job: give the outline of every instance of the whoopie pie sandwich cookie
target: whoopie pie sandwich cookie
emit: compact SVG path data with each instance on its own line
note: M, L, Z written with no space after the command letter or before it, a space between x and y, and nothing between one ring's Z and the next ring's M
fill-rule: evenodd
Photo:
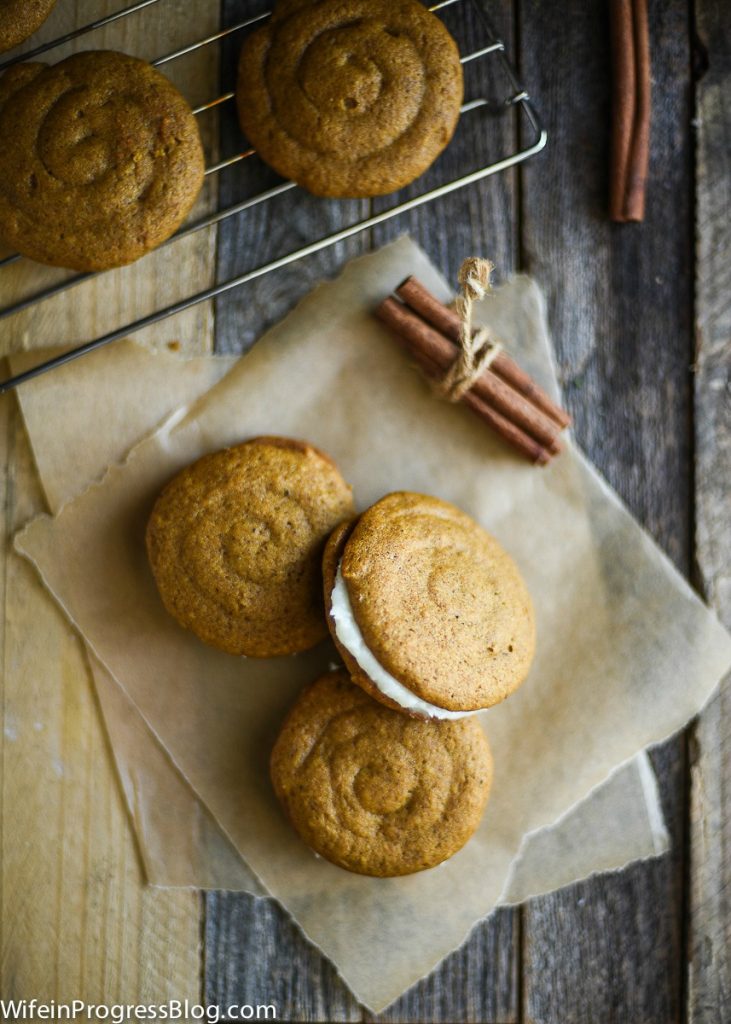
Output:
M0 0L0 52L6 51L21 43L36 31L48 17L54 8L56 0Z
M438 498L398 491L383 498L357 518L340 525L328 540L323 560L325 599L331 633L353 680L380 702L411 715L439 719L456 719L494 705L508 696L525 680L534 654L535 630L532 602L515 563L492 536L458 508Z
M240 445L204 456L177 475L158 496L148 523L146 539L150 564L165 608L183 625L205 642L232 654L263 658L296 653L312 647L327 635L322 596L321 563L325 539L337 524L354 513L351 492L332 459L310 444L285 438L257 437Z
M458 48L443 23L418 0L279 0L269 21L245 40L239 63L236 97L241 128L261 157L280 174L297 182L315 195L334 197L365 197L389 193L409 183L425 171L448 144L458 122L463 95L463 75Z
M400 714L369 698L342 670L325 675L304 690L286 718L271 755L270 770L274 790L294 828L312 849L333 863L354 872L379 877L404 875L430 868L448 859L462 847L477 829L489 794L492 777L492 760L485 736L476 718L442 722L419 720Z
M0 78L0 137L8 142L0 148L0 238L3 244L38 262L84 271L98 271L130 263L162 243L176 230L194 204L204 180L204 158L196 119L185 99L165 76L145 61L114 51L86 51L49 66L37 62L14 66Z

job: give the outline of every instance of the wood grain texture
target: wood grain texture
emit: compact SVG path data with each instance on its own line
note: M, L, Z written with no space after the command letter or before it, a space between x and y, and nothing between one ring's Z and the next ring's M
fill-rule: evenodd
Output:
M467 1021L508 1022L518 1020L521 909L502 908L476 927L466 944L378 1019L400 1021ZM406 231L414 238L455 287L461 260L470 255L486 256L496 264L495 280L497 284L519 268L518 173L512 170L488 178L373 229L371 242L376 249ZM501 116L479 110L464 117L448 149L422 178L396 195L373 201L375 212L513 152L518 146L518 125L513 113ZM489 57L465 66L465 100L481 97L501 99L511 93L498 61ZM443 19L465 54L483 47L486 42L485 29L472 2L458 3ZM514 60L517 54L514 33L516 6L509 0L498 0L488 5L491 22Z
M2 872L0 895L0 993L4 998L83 999L92 1002L156 1002L171 998L200 999L200 899L192 892L149 889L145 884L127 814L110 755L83 649L27 562L14 555L9 547L14 530L44 507L14 395L0 398L4 498L2 527L5 617L2 658L2 710L3 714L0 853ZM159 305L171 286L187 292L213 279L213 240L204 233L187 241L182 248L153 254L133 266L99 278L1 325L0 352L52 342L85 340ZM96 47L120 48L143 57L155 56L196 38L190 33L218 27L218 5L212 0L197 5L198 23L191 27L188 6L176 0L128 18L47 56L52 61L73 50ZM212 346L212 310L202 307L147 333L147 340L162 342L174 338L201 352ZM117 0L59 4L44 28L26 44L27 48L120 7ZM176 69L194 103L210 96L217 83L217 54L213 48ZM0 276L0 305L64 274L23 261ZM212 121L204 130L212 147L216 141ZM201 204L216 200L209 186Z
M77 998L106 1003L198 997L199 908L196 896L188 891L149 890L144 883L133 838L96 703L83 649L29 564L10 550L10 539L17 528L44 507L26 437L12 398L2 400L4 506L3 543L5 619L2 658L2 822L0 834L0 991L4 998L70 1001Z
M214 894L206 899L206 999L223 1007L228 1002L275 1002L279 1014L286 1020L482 1021L507 1022L517 1020L518 911L502 909L477 927L467 944L376 1019L355 1001L330 964L313 948L274 902L244 895ZM409 230L441 268L455 276L460 262L478 239L489 238L489 252L507 272L514 266L516 253L515 178L504 174L461 192L264 279L218 301L216 311L216 344L219 351L243 351L321 278L333 274L345 260ZM458 146L450 148L424 179L398 196L375 202L324 202L297 192L224 225L219 231L218 276L224 278L352 222L423 189L510 151L516 139L512 114L500 119L487 116L471 123ZM227 204L278 179L252 161L244 176L221 179L221 203ZM468 50L484 44L484 31L469 4L462 3L444 20ZM477 62L468 73L468 96L504 94L505 82L495 78L487 62ZM232 152L240 143L237 126L230 117L222 121L222 153ZM256 3L224 0L224 17L232 20L259 9ZM495 5L504 39L511 40L512 8L508 2ZM233 59L225 54L223 88L229 88Z
M599 1L565 4L558 22L555 5L535 0L523 0L520 10L521 58L528 89L534 91L548 120L549 144L543 160L526 164L523 173L523 251L525 267L544 285L568 405L574 417L579 442L683 572L690 571L690 471L691 253L689 63L688 18L684 3L651 3L654 96L651 167L646 223L614 227L607 219L609 61L605 4ZM522 984L524 1020L534 1022L663 1022L680 1019L684 980L682 920L686 814L684 742L680 739L670 742L653 755L673 845L671 855L532 901L525 910Z
M731 26L726 5L717 0L697 0L696 29L708 66L696 89L696 325L695 430L696 452L696 529L697 561L704 592L726 625L731 628L731 399L729 393L729 369L731 365L731 225L728 218L731 205ZM731 685L728 681L699 719L694 736L691 776L689 971L687 1016L691 1024L719 1024L731 1018L731 731Z
M249 1004L272 1003L276 1006L278 1019L297 1021L361 1021L362 1009L340 980L334 967L304 937L302 933L278 904L267 898L258 898L242 893L211 893L206 896L205 949L205 992L208 1003L224 1008L232 1004Z
M368 216L368 203L363 201L326 202L310 196L301 189L296 190L250 209L223 223L218 232L217 280L223 281L254 269ZM335 274L342 264L365 250L367 239L358 236L245 285L219 299L216 304L216 350L220 352L244 352L266 328L280 320L318 281ZM220 175L219 205L224 209L279 184L284 180L254 157ZM249 147L236 120L235 103L228 103L221 112L221 153L224 158ZM235 88L237 63L245 32L237 32L224 42L221 52L221 92L227 92ZM272 8L271 0L222 0L222 25L231 25Z
M271 1002L276 1005L279 1018L289 1021L368 1022L381 1021L396 1024L476 1021L504 1024L516 1021L515 994L517 987L517 932L513 913L502 909L477 926L467 943L383 1013L374 1016L357 1003L340 980L333 966L306 940L298 929L273 901L240 894L212 894L207 898L206 945L206 993L209 1001L223 1007L232 1004Z
M486 256L496 265L494 280L498 283L518 267L518 205L517 170L508 170L388 221L372 230L372 245L377 248L407 231L455 286L461 261L468 255ZM380 212L442 183L489 164L515 151L518 145L516 116L511 112L497 114L483 108L464 115L449 146L428 171L410 186L393 195L373 200L373 212ZM482 97L497 101L503 100L512 93L498 57L491 55L465 65L465 101ZM489 39L478 14L479 3L464 0L443 12L443 21L458 41L462 55L485 47ZM510 0L495 0L486 5L495 30L506 45L508 54L515 56L513 29L515 6Z
M279 1018L298 1020L359 1020L360 1008L331 965L308 943L278 903L244 894L205 894L204 965L205 1000L222 1007L232 1003L275 1003ZM256 267L366 215L367 203L324 203L296 190L224 222L218 231L217 280L222 281ZM267 327L278 320L321 278L333 275L345 260L365 250L366 240L361 237L241 287L216 301L216 350L220 352L244 352ZM223 208L282 181L255 157L221 176L219 201ZM233 104L228 104L221 117L221 156L241 151L248 145L240 132ZM244 35L238 31L221 49L221 89L226 92L234 87L236 66ZM233 24L272 6L265 0L222 0L222 26Z

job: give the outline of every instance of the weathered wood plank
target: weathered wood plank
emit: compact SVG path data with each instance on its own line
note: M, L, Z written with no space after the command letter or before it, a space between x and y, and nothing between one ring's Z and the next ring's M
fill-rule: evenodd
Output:
M519 911L502 907L477 925L464 945L448 957L430 974L382 1014L375 1016L366 1013L363 1020L391 1022L395 1024L442 1022L457 1024L464 1022L488 1022L492 1024L510 1024L518 1020L519 926Z
M5 498L2 519L5 619L1 686L3 719L0 849L3 870L0 894L0 993L6 998L101 1002L157 1002L172 998L200 999L200 901L193 892L150 890L145 884L83 651L77 638L45 592L30 566L10 551L12 531L44 506L13 395L0 400ZM213 279L212 235L190 238L181 250L156 253L130 268L114 272L1 325L1 350L89 338L159 305L170 285L187 292ZM192 27L185 5L159 5L76 42L72 48L117 47L147 58L187 42L219 23L216 0L197 5L198 23ZM149 340L178 338L201 351L211 346L212 309L202 307L146 334ZM25 48L120 7L117 0L100 0L91 12L88 4L59 4L51 19ZM217 53L209 49L179 68L193 103L209 97L215 85ZM63 274L23 261L0 277L2 303ZM201 205L214 200L209 186ZM65 51L53 51L47 59L58 59Z
M297 1020L359 1020L361 1010L331 965L306 940L277 903L243 894L216 893L205 896L204 981L206 1001L223 1007L232 1003L275 1003L279 1018ZM367 203L325 203L297 191L252 209L222 224L218 233L217 279L224 280L280 256L308 242L367 215ZM281 318L317 281L334 273L343 261L365 250L367 239L360 237L230 292L216 302L216 350L220 352L244 352L267 327ZM221 175L219 201L223 208L272 186L281 180L256 158ZM234 104L228 104L221 117L221 155L225 157L247 146L236 121ZM271 6L267 0L222 0L222 25L232 24ZM221 83L223 92L234 88L236 66L243 35L237 32L222 48Z
M463 947L447 958L441 966L376 1019L395 1022L428 1021L472 1021L505 1022L518 1020L518 981L520 910L504 908L479 924ZM487 256L496 263L496 281L503 279L519 266L517 174L510 171L489 178L373 229L373 245L377 247L407 230L454 284L462 259L472 254ZM518 143L516 121L511 113L499 117L482 111L466 115L448 149L422 178L396 196L374 201L374 211L382 208L514 152ZM480 97L504 98L510 91L496 59L489 57L466 66L465 99ZM444 14L444 21L459 43L462 54L485 46L484 30L472 3L460 3ZM490 15L509 53L514 53L514 4L509 0L490 4Z
M373 1018L351 997L333 969L291 924L276 904L244 895L218 894L206 898L206 997L213 1003L274 1001L281 1016L290 1020L348 1021ZM227 351L245 349L266 326L276 320L323 275L330 274L349 257L409 229L446 271L455 274L460 260L476 245L485 245L507 270L515 264L514 179L504 175L390 224L293 267L247 287L217 303L217 348ZM468 943L378 1019L393 1021L515 1021L517 1013L517 911L503 910L478 927ZM219 233L218 278L263 261L318 235L368 214L369 203L328 203L296 194L224 226ZM511 116L500 122L473 120L459 156L448 153L434 171L435 181L456 173L469 157L471 168L515 141ZM221 203L241 198L243 187L249 189L276 180L270 173L254 166L236 183L221 182ZM451 17L450 27L464 33L465 44L477 46L482 31L465 4L460 15ZM486 65L473 67L469 83L475 96L494 82ZM222 123L223 153L237 146L237 130L230 120ZM510 40L511 5L501 4L501 32ZM225 18L240 15L241 3L225 0ZM233 61L224 56L223 64L230 75Z
M255 268L367 216L368 203L359 201L325 202L298 189L252 208L221 225L218 235L217 276L222 281ZM225 294L216 304L216 350L220 352L241 352L246 350L266 328L276 322L321 279L333 275L342 263L365 250L367 238L359 236ZM219 206L225 208L281 183L282 179L262 163L256 156L220 174ZM235 103L231 102L221 109L221 157L226 157L247 147L236 117ZM221 55L221 90L225 92L235 89L238 58L245 33L237 32L223 43ZM272 8L271 0L222 0L222 25L230 25Z
M731 407L729 396L729 368L731 364L731 226L728 219L731 206L731 26L726 5L718 0L698 0L696 7L696 31L707 52L708 70L696 87L696 337L697 341L695 391L696 431L696 530L697 560L704 592L727 626L731 626ZM731 685L727 684L699 719L695 730L691 774L689 970L687 1017L694 1024L720 1024L731 1016L731 739L728 724L731 719Z
M421 245L444 274L455 283L461 261L468 255L488 256L496 265L495 281L507 276L518 267L518 208L517 171L508 170L384 223L373 230L373 243L376 248L406 231ZM393 195L373 200L374 213L387 209L406 199L514 153L518 144L516 118L512 111L494 114L483 108L464 115L449 146L428 171L410 186ZM465 100L482 97L502 101L512 93L499 59L493 54L465 65ZM443 11L443 20L459 44L461 53L466 54L484 47L488 39L472 0L465 1ZM515 55L513 28L515 6L511 0L498 0L488 5L494 28L506 45L508 54Z
M82 646L55 605L50 601L31 566L9 549L12 533L32 515L45 509L28 445L13 399L3 400L3 445L7 445L3 540L7 618L4 631L2 685L3 724L0 925L0 990L5 998L69 1001L77 997L93 1002L156 1002L171 998L198 998L199 907L194 893L149 889L144 883L130 826L96 703Z
M380 1016L370 1014L348 995L333 966L308 942L287 916L271 900L260 900L241 894L211 894L207 900L206 945L207 952L206 977L208 998L220 1005L273 1002L281 1019L293 1021L384 1021L402 1024L413 1022L448 1021L510 1022L516 1020L511 1006L507 1012L505 990L511 995L517 988L517 934L512 913L502 910L478 926L464 947L447 958L439 968Z
M362 1009L340 980L333 965L312 946L287 914L273 900L232 893L209 893L206 898L205 947L205 991L208 1002L224 1008L229 1005L272 1003L276 1006L278 1019L294 1021L361 1021Z
M605 5L600 2L565 4L558 20L555 5L533 0L521 0L521 57L528 88L534 90L548 119L549 145L543 161L526 165L523 176L523 245L526 267L544 284L567 400L575 418L578 440L683 572L690 569L690 454L691 248L688 15L685 3L651 3L654 96L652 150L647 219L642 226L613 227L607 219L609 76ZM683 986L682 932L685 808L685 754L682 738L666 745L653 757L674 846L670 856L530 902L525 912L523 994L524 1020L545 1022L632 1021L667 1023L680 1018Z

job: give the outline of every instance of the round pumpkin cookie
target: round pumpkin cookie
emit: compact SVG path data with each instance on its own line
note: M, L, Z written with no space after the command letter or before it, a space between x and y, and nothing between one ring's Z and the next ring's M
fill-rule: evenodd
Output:
M0 108L6 104L17 91L30 82L47 67L41 62L27 62L13 65L0 75Z
M241 127L264 161L318 196L362 197L386 194L404 186L423 173L448 144L458 121L463 94L463 75L457 46L444 25L417 0L280 0L269 22L248 37L241 52L236 96Z
M49 16L55 5L56 0L0 0L0 52L6 51L21 43L35 32Z
M113 51L90 51L74 55L51 67L33 64L10 68L10 79L0 78L0 137L14 142L0 148L0 239L6 245L39 262L85 271L98 271L132 262L168 238L189 212L203 184L204 160L196 119L184 98L161 73L144 61Z
M456 719L491 706L506 698L525 680L534 654L535 632L532 602L515 563L492 536L458 508L437 498L406 492L389 494L356 519L338 527L328 541L322 563L330 630L353 679L384 704L419 717Z
M492 759L484 733L475 718L454 722L427 722L409 718L370 699L342 670L323 676L304 690L288 715L272 752L270 766L274 790L296 830L307 844L325 858L353 872L380 877L404 875L436 866L461 849L478 827L489 793L492 777Z
M237 446L204 456L176 476L158 497L148 523L146 539L150 564L163 602L173 617L207 643L232 654L262 657L285 655L308 649L327 636L321 588L321 557L327 534L353 511L351 491L332 460L310 444L285 438L259 437Z

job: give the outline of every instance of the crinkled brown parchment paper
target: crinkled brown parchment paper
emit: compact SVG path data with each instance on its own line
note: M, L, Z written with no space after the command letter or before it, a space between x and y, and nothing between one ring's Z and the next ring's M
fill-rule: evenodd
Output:
M413 243L403 240L349 266L338 281L320 287L234 367L219 384L136 448L128 460L52 518L40 517L19 536L18 548L31 559L100 662L221 827L266 891L277 898L338 967L359 998L376 1009L386 1005L460 942L474 923L498 902L580 878L572 862L571 817L580 836L612 773L649 808L646 762L626 763L644 748L677 730L702 706L731 662L730 638L579 452L574 448L540 472L519 460L465 410L438 403L368 311L410 271L443 294L443 285ZM481 521L516 557L534 597L538 621L538 654L528 682L511 699L481 716L496 758L495 786L482 827L466 848L444 866L406 879L376 880L352 876L314 857L292 833L271 795L266 772L267 754L281 718L301 685L325 667L333 654L327 646L298 657L257 663L213 652L177 626L163 611L146 564L142 533L154 496L173 472L205 452L265 431L306 437L336 457L363 507L395 487L422 490L454 501ZM510 340L517 359L544 381L550 354L540 294L531 282L518 278L485 302L481 318ZM525 837L563 818L564 832ZM646 819L648 834L661 835L661 824Z

